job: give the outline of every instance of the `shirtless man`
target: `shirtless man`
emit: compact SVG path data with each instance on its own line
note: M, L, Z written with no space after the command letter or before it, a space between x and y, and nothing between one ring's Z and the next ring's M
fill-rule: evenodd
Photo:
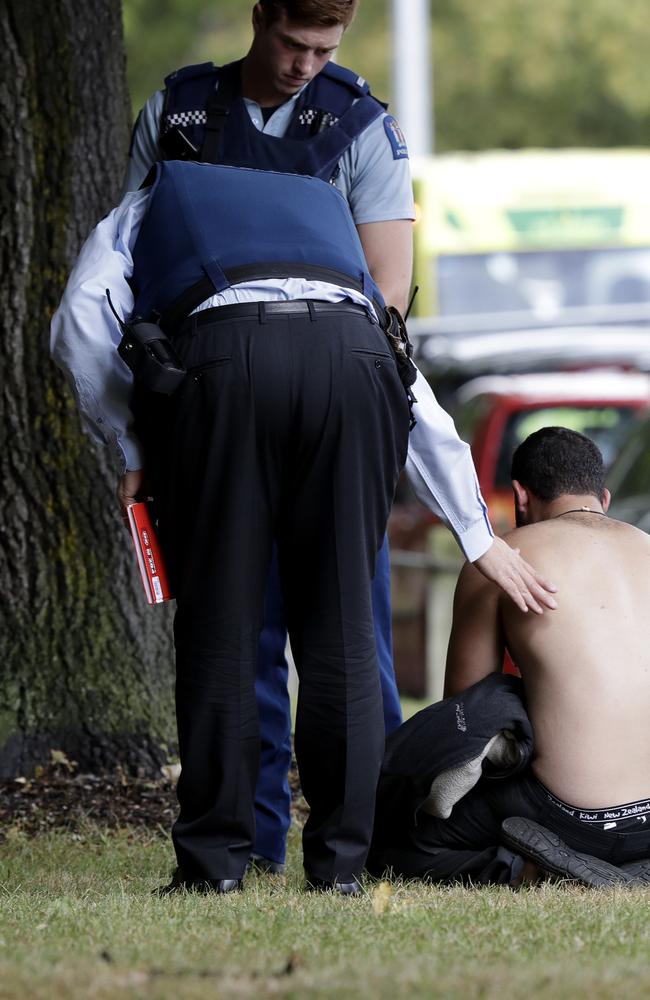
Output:
M449 819L436 819L421 811L407 842L383 857L398 875L445 881L469 876L474 882L514 882L522 869L521 856L551 872L597 886L648 876L650 849L650 651L647 618L650 601L650 537L632 526L606 517L610 501L600 451L588 438L567 429L550 427L532 434L514 453L512 471L517 528L507 536L508 543L543 574L551 571L561 597L557 611L541 618L521 613L469 564L465 564L457 584L444 696L454 696L501 669L506 646L521 672L535 742L531 765L518 775L497 782L484 778L454 806Z

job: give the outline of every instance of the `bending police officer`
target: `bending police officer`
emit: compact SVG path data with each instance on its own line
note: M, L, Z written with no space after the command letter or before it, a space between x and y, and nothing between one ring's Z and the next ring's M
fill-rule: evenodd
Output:
M127 190L137 188L155 161L161 158L202 160L311 174L333 182L348 200L371 273L387 300L404 311L410 282L412 201L407 149L397 124L369 94L364 80L328 61L356 10L356 0L261 0L253 9L254 43L243 61L218 69L208 64L179 71L167 78L165 92L157 94L146 103L135 129L126 181ZM466 446L459 441L450 420L432 404L419 417L424 459L407 463L417 492L454 531L468 560L483 559L483 568L533 604L540 594L530 576L525 583L510 554L495 546ZM286 775L290 760L290 719L286 677L284 611L275 567L272 571L266 601L266 620L260 643L257 684L262 734L262 760L256 798L257 828L255 851L273 867L284 860L290 801ZM396 727L401 718L392 665L388 552L385 542L379 555L373 589L373 608L387 733ZM136 496L142 478L131 464L121 487L124 501ZM261 281L254 292L259 300L270 294ZM418 379L416 398L430 394ZM425 413L437 414L429 425Z
M176 702L182 771L178 787L180 813L172 834L180 869L169 890L184 887L225 893L240 887L252 848L259 745L254 678L266 583L275 539L290 636L301 681L296 729L296 751L310 815L303 834L305 870L310 886L356 893L371 834L375 787L385 741L369 588L396 484L407 451L409 404L378 318L384 302L371 277L346 203L335 188L314 177L169 160L158 165L153 186L131 195L95 229L82 251L53 324L54 357L73 377L86 421L128 453L134 415L158 509L161 539L178 605L174 625L177 665ZM181 387L168 397L139 386L133 406L130 382L115 348L120 332L102 291L108 286L118 314L159 319L187 373ZM265 281L276 297L251 302L257 281ZM235 281L241 301L231 300Z
M181 388L167 398L148 391L138 402L138 430L160 510L161 535L176 595L177 711L182 770L178 790L180 813L173 835L180 871L171 885L224 892L239 888L252 847L259 738L254 690L255 663L272 542L276 539L290 635L301 679L295 742L303 788L311 810L303 837L306 876L312 886L356 893L371 833L376 781L384 744L379 680L372 624L370 584L398 474L406 454L409 414L406 395L376 316L383 308L345 202L334 188L313 177L172 161L158 166L153 190L131 194L96 228L81 253L52 326L53 357L72 377L86 423L128 460L141 446L133 431L131 375L115 349L121 333L105 299L110 286L118 313L162 319L188 372ZM253 301L260 280L274 297ZM419 403L425 428L435 414Z
M404 310L410 279L410 231L413 208L407 153L396 126L370 94L366 83L355 73L329 63L329 59L354 14L357 4L346 0L271 2L264 0L253 8L253 42L245 60L217 69L211 64L188 67L167 77L165 91L155 94L145 105L134 130L125 189L136 190L156 160L187 158L315 175L334 182L349 203L374 275L387 300ZM291 759L291 722L285 653L287 631L276 563L274 559L265 602L265 625L261 635L256 680L261 732L261 765L256 796L256 859L274 871L284 862L291 801L287 777ZM386 732L390 732L401 723L401 709L393 669L388 545L386 540L379 554L373 588L373 607Z

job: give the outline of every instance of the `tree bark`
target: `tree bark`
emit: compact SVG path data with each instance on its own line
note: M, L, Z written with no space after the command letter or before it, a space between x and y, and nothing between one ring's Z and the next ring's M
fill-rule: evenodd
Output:
M101 769L120 761L131 770L148 771L160 763L173 736L170 610L146 606L129 538L121 524L114 495L116 477L107 459L83 434L71 393L49 359L49 322L82 241L99 218L117 202L126 157L129 119L119 0L46 0L0 0L0 116L3 126L0 172L0 307L3 329L0 345L0 473L3 491L0 519L0 779L26 773L36 764L48 760L52 749L60 750L86 768Z

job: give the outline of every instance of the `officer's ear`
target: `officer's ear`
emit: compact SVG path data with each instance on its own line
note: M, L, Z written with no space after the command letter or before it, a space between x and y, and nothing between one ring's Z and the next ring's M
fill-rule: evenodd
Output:
M256 34L265 29L266 25L265 16L260 3L256 3L253 8L252 13L252 21L253 29Z

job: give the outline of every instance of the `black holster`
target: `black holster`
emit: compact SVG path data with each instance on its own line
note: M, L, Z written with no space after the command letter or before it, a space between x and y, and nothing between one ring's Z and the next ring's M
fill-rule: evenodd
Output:
M417 402L411 388L416 380L418 372L412 360L413 348L410 342L405 322L399 311L393 306L387 306L385 310L385 321L384 330L395 359L398 373L405 390L409 404L410 416L410 431L417 423L413 413L413 404Z
M158 325L137 319L130 323L121 322L122 338L117 350L120 356L132 372L136 380L152 391L170 395L181 385L186 375L186 369L176 354L172 344Z
M119 355L133 374L135 380L154 392L170 395L183 383L187 371L178 357L171 343L161 328L157 324L145 321L137 315L129 324L121 318L113 305L109 289L105 289L109 307L118 324L123 336L117 349Z

